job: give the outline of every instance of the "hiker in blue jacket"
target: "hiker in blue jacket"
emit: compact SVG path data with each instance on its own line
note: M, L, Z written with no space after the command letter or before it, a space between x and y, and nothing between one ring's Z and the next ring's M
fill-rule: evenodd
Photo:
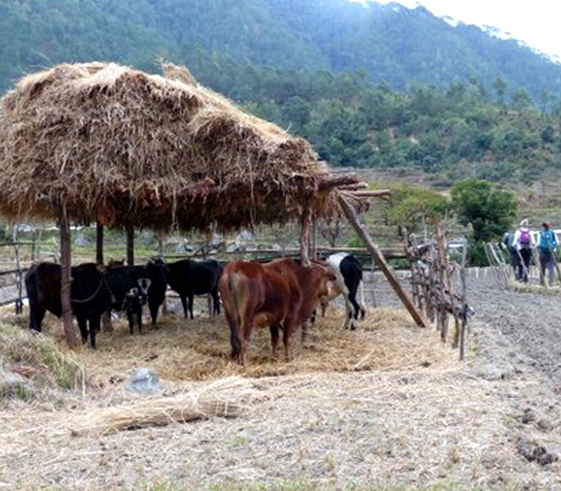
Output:
M519 272L517 276L518 280L524 283L528 283L528 276L532 253L535 243L529 227L528 228L529 223L528 219L525 219L520 222L520 226L515 233L513 244L520 258L519 268Z
M542 229L539 234L538 245L538 250L540 266L540 284L545 286L545 272L547 268L549 282L549 286L553 286L555 279L555 265L557 254L557 247L558 245L555 233L550 229L550 225L547 221L542 224Z

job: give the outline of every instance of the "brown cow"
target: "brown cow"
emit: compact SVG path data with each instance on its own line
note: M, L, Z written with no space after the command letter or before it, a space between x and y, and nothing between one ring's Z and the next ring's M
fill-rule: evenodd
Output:
M284 258L264 265L254 262L237 261L227 265L219 283L219 289L223 300L226 316L231 332L232 357L242 364L246 363L246 354L253 327L270 327L273 356L277 356L279 336L279 329L283 329L283 339L287 361L291 359L290 344L291 336L298 327L309 318L319 303L319 299L327 294L327 281L333 281L334 277L332 273L317 265L302 266L290 259Z

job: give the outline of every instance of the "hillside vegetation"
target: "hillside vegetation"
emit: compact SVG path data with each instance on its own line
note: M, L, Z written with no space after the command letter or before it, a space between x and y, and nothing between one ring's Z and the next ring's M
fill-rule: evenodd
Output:
M561 164L561 131L560 120L561 66L513 40L501 40L476 27L460 24L455 27L420 7L410 10L395 4L381 5L371 1L368 7L345 0L246 0L236 3L223 0L79 0L23 0L17 1L0 0L0 29L7 41L0 46L0 92L8 88L21 74L60 63L101 59L127 64L153 72L160 58L187 65L202 83L222 92L254 113L310 140L321 157L333 165L429 173L437 184L447 185L464 176L500 181L523 182L557 174Z

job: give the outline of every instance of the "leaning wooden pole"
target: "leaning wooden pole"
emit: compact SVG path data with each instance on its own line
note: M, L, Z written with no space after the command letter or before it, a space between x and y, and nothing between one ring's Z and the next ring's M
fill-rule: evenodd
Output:
M77 334L73 323L71 297L71 285L72 281L71 274L71 240L70 227L66 207L62 204L60 212L59 224L60 232L61 262L61 296L62 318L66 339L68 346L72 348L78 346L78 341Z
M340 196L339 199L342 209L346 217L364 243L376 264L381 270L397 295L416 323L421 327L427 327L428 323L420 311L415 306L409 295L403 289L391 267L387 263L380 249L375 244L366 229L361 225L357 214L353 206L346 201L344 197Z

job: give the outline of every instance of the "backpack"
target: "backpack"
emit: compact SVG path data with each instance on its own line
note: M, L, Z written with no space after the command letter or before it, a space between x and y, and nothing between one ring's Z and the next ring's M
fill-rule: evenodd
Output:
M520 230L519 243L522 248L529 248L531 244L531 235L529 229L525 228L521 229Z
M556 239L554 233L550 230L542 230L540 233L540 240L539 245L540 249L546 251L551 248L555 248L556 244Z

